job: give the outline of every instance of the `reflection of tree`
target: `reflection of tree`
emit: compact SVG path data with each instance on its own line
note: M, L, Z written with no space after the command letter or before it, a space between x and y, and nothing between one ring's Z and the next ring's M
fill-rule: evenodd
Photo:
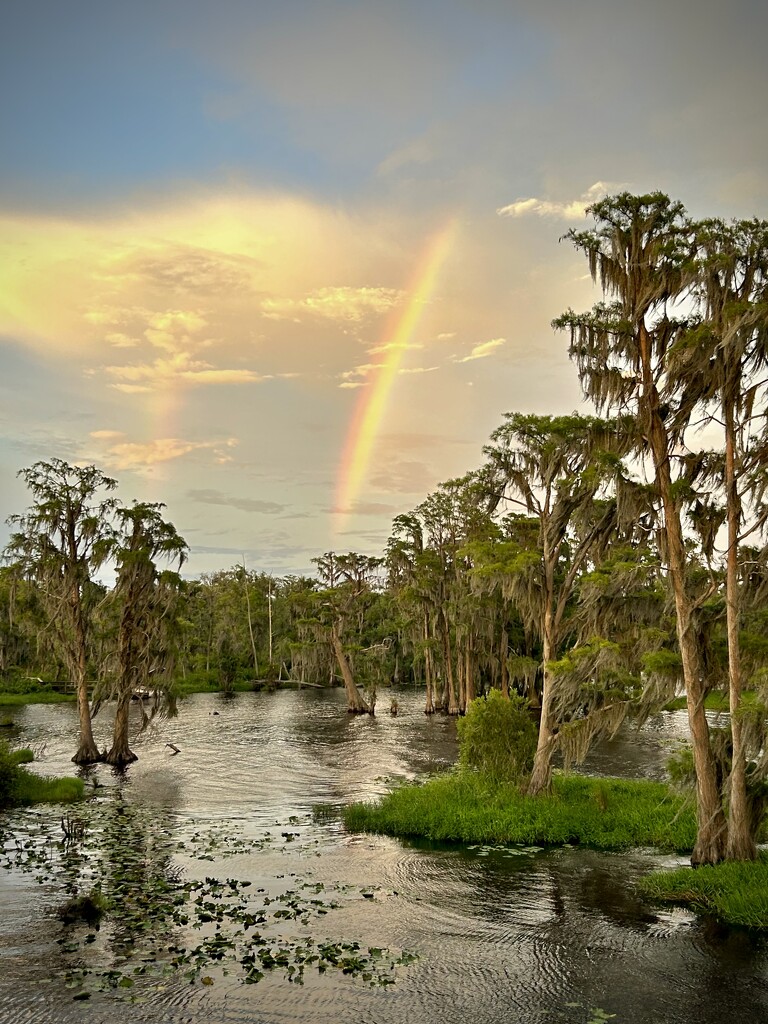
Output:
M101 987L131 987L134 977L151 969L162 970L174 930L184 923L184 910L187 894L171 862L175 846L172 816L167 808L147 807L126 801L121 788L116 788L107 801L65 817L57 880L70 899L59 911L65 927L58 944L62 955L54 975L63 976L69 988L83 985ZM105 909L99 936L99 914L89 915L90 905Z
M160 944L167 945L167 936L175 922L175 912L185 896L179 891L171 860L174 846L170 816L157 808L150 809L125 802L119 789L112 810L105 818L99 839L100 843L99 854L102 890L111 908L111 950L120 957L132 951L144 954L156 951ZM140 936L146 940L147 948L135 950L135 945Z

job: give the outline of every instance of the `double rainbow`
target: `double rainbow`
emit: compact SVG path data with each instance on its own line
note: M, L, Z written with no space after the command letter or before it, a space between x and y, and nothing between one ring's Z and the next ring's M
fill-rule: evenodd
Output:
M439 274L453 241L456 229L456 219L452 218L429 241L421 255L407 292L408 298L392 329L386 332L380 348L384 358L382 363L374 372L370 385L361 390L347 434L338 473L335 510L338 514L335 531L340 532L360 493L366 478L373 451L396 379L406 354L413 346L415 332L425 307L436 286Z

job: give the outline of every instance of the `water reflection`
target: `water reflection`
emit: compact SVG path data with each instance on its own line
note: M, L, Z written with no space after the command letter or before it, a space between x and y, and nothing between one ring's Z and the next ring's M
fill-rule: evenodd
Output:
M311 690L270 694L197 695L182 703L178 720L157 723L133 745L141 760L122 775L102 765L90 770L93 813L114 808L105 869L111 885L131 881L148 890L163 873L182 869L188 879L208 876L244 878L273 896L307 882L336 888L338 908L308 926L316 940L339 935L373 946L417 948L422 959L400 972L394 989L371 989L359 980L309 973L301 988L275 972L256 985L243 985L239 972L218 975L209 988L176 976L135 988L146 1001L125 1007L114 994L95 993L86 1003L74 1002L62 978L72 963L59 942L64 929L50 911L61 894L17 872L0 872L2 974L0 978L0 1019L29 1024L109 1024L126 1019L149 1024L189 1022L342 1022L480 1024L507 1020L529 1024L586 1024L592 1007L616 1014L616 1024L646 1024L650 1021L711 1024L736 1013L745 1023L768 1018L768 955L763 941L741 930L724 929L682 910L657 911L639 901L632 883L650 867L675 860L642 853L611 855L585 851L521 852L401 843L382 837L346 835L337 821L313 821L312 806L373 797L386 790L388 778L415 778L456 759L455 722L422 714L422 694L398 693L399 716L348 716L342 693ZM667 755L685 733L685 715L665 715L637 736L627 733L595 750L587 771L660 777ZM41 770L68 773L78 723L71 705L18 708L16 742L45 749ZM129 912L88 944L82 964L105 964L125 956L162 960L181 933L167 930L143 938ZM264 841L256 850L229 850L226 860L197 861L195 836L208 827L225 837L244 836ZM4 816L16 831L39 818L56 827L60 810L41 809ZM108 717L96 719L97 739L104 744L111 724ZM286 937L301 928L294 922L285 922ZM181 749L177 756L165 745L171 741Z

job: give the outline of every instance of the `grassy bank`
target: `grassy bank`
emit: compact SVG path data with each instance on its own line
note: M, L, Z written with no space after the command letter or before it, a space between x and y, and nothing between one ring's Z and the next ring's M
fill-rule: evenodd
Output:
M15 806L49 802L72 802L82 798L84 791L83 780L71 777L57 778L42 777L26 770L22 765L33 761L33 753L26 749L10 751L6 744L0 744L0 809Z
M10 707L31 704L52 704L72 702L76 700L76 694L63 694L56 691L39 689L26 692L10 691L0 691L0 711L3 706ZM220 693L225 692L218 681L214 681L203 678L195 678L187 680L177 680L174 684L174 694L181 697L196 693ZM250 692L268 688L270 684L262 681L236 681L229 692ZM272 684L275 688L296 687L296 683L285 681Z
M0 708L4 706L17 706L29 704L51 704L71 702L76 700L75 694L64 694L52 691L34 691L26 693L19 693L15 692L9 693L0 692Z
M692 849L695 837L694 810L664 784L647 781L569 776L555 777L552 796L532 798L521 795L514 785L494 785L476 773L449 773L421 785L406 785L395 790L375 804L354 804L344 809L344 824L352 831L367 831L403 837L423 837L440 841L550 845L581 844L603 850L618 850L636 847L653 847L667 851L685 852Z
M646 898L685 905L696 911L711 914L726 923L768 929L768 853L762 853L756 862L731 862L694 869L686 867L671 871L653 873L639 883L640 890Z
M729 712L729 694L718 691L712 691L706 695L704 703L706 709L715 712ZM748 690L743 693L741 698L744 709L755 709L760 703L757 692ZM681 696L667 703L664 707L665 711L685 710L687 706L686 696Z

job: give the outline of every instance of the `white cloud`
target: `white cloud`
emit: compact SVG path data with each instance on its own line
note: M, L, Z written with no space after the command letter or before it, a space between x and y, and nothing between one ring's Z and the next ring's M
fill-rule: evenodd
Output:
M430 367L422 367L402 368L397 371L399 375L417 374L428 373L437 370L438 366L432 366Z
M536 198L521 198L510 204L497 209L496 213L500 216L507 216L515 218L523 217L531 214L544 217L549 217L571 221L577 221L583 219L589 206L615 189L612 185L599 181L594 184L577 199L559 202Z

